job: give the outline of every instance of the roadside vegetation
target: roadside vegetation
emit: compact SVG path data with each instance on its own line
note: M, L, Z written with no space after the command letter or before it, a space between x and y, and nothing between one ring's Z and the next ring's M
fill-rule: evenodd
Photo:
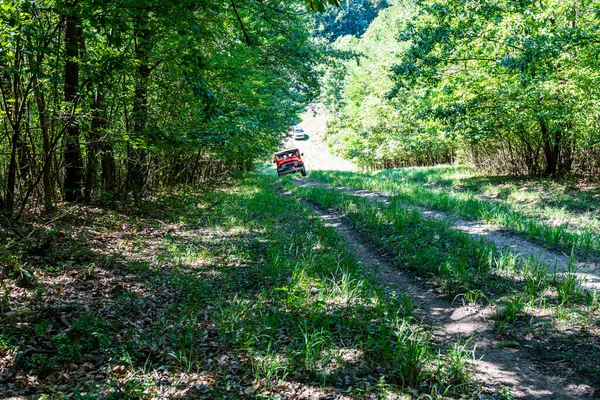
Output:
M581 190L572 182L528 180L505 177L493 177L477 174L471 166L438 166L387 170L376 173L354 173L323 171L315 171L311 177L325 183L351 188L373 190L410 204L447 212L465 219L489 223L543 245L569 254L573 249L576 255L593 261L600 255L600 225L597 218L597 189L588 191Z
M415 273L440 290L450 301L475 304L493 309L493 318L496 322L496 333L505 345L520 347L545 360L566 362L579 374L579 378L598 384L597 378L600 370L597 360L600 355L599 329L600 305L598 293L582 290L573 269L560 277L553 271L553 266L545 265L533 258L524 258L516 254L499 251L491 244L482 240L474 240L465 233L452 229L451 222L424 218L401 199L393 198L387 205L375 200L344 193L335 188L313 187L298 187L287 181L288 189L320 207L337 210L347 217L364 238L393 258L398 268Z
M459 161L475 163L478 168L505 174L536 176L563 176L571 173L596 178L600 162L597 102L600 97L595 45L599 32L597 4L577 0L525 2L494 0L483 3L454 0L406 1L400 0L381 10L362 35L333 37L331 46L337 56L328 64L322 79L323 101L333 117L326 133L333 151L366 168L375 169L431 165Z
M90 206L62 207L42 221L31 221L32 234L21 240L5 242L1 249L3 258L0 339L0 365L9 386L2 388L4 397L20 393L75 398L152 398L170 396L247 397L292 396L298 391L306 391L316 398L321 392L343 394L353 397L383 396L416 391L434 396L476 392L470 381L468 361L472 354L462 345L447 344L440 347L431 340L428 328L412 318L412 303L406 296L384 291L378 281L364 270L332 228L326 227L296 198L280 194L271 177L256 176L247 178L229 188L209 192L182 187L177 192L159 195L139 210L114 211ZM6 376L17 356L30 348L50 350L53 354L33 354L21 360L13 376Z
M600 161L598 38L600 34L599 4L570 0L511 1L305 0L204 0L108 0L102 1L0 0L0 398L74 399L255 398L262 399L511 398L508 388L486 388L471 366L475 351L468 338L437 339L435 322L418 319L413 298L388 288L377 276L377 267L365 268L339 234L314 213L317 208L341 214L367 242L439 299L490 313L499 347L519 348L553 378L569 370L568 382L594 389L600 386L600 294L580 287L580 263L600 262L600 190L597 186ZM327 141L332 151L370 172L311 171L307 186L295 185L296 176L277 179L271 171L251 172L285 144L289 129L306 109L325 124L307 136ZM505 251L452 228L452 217L487 223L572 257L566 270ZM364 189L386 195L386 202L361 197L342 188ZM426 219L419 209L440 210L450 218Z
M310 14L302 13L308 3L302 0L276 5L257 2L240 6L234 1L127 0L85 1L15 0L0 3L0 213L17 219L25 212L49 210L59 201L103 201L109 204L133 199L138 203L152 190L180 184L206 185L223 180L241 170L247 170L278 148L280 141L318 87L314 66L319 54L309 35ZM337 1L310 1L320 9Z

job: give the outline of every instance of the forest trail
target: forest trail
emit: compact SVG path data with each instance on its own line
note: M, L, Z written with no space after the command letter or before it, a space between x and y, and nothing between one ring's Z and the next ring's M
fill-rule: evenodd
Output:
M508 387L515 398L548 399L595 398L594 387L568 382L568 376L559 365L545 365L530 357L526 349L506 347L497 338L494 332L494 321L490 319L494 311L493 306L482 307L477 305L455 306L421 283L420 279L402 271L381 256L377 250L363 240L341 214L310 204L313 211L340 234L368 270L378 273L379 279L391 290L407 294L416 306L415 314L425 322L436 329L434 336L439 343L459 340L474 351L475 378L486 393L501 387ZM432 210L411 206L424 217L434 219L451 219L453 227L477 238L482 238L495 244L497 248L514 252L526 257L533 256L541 262L562 271L568 271L569 257L546 249L485 224L467 221ZM347 161L330 154L323 144L314 139L295 143L305 154L308 170L357 170L355 166L348 167ZM596 290L600 289L600 276L597 265L585 272L578 272L584 287ZM344 192L386 203L391 198L371 191L333 187ZM314 186L331 187L309 179L294 179L294 184L301 186ZM588 266L578 262L577 267L581 271ZM318 165L312 164L318 160Z
M379 278L389 290L394 290L401 294L406 293L416 306L415 315L427 324L435 329L434 336L439 344L457 341L465 344L474 351L475 381L482 386L483 393L491 394L499 388L508 387L515 398L540 399L591 399L594 395L594 389L586 385L570 384L560 368L549 373L528 356L526 352L519 349L503 348L502 343L495 339L493 322L490 318L493 308L469 305L457 307L442 298L415 278L400 270L378 254L376 249L364 243L359 234L354 231L351 224L345 221L342 215L310 205L314 212L328 225L334 228L343 238L369 272L377 273Z
M319 170L354 171L359 169L351 162L340 157L330 154L329 150L326 145L319 141L309 137L309 139L301 141L297 140L289 140L286 144L286 148L294 148L296 147L304 154L303 159L305 162L309 171Z
M317 105L312 105L312 109L302 114L302 122L300 125L305 131L307 136L307 140L295 140L291 137L286 140L284 146L287 148L298 148L303 154L303 160L305 161L308 171L322 170L347 171L358 171L359 169L355 164L341 157L331 154L327 144L320 138L324 137L327 122L329 118L328 114L316 109Z
M480 238L493 244L500 250L505 250L522 256L526 258L532 258L547 266L549 271L555 271L559 273L574 273L580 282L581 287L596 292L600 292L600 266L597 262L593 264L576 260L572 263L569 255L550 250L489 224L465 220L453 215L412 205L407 205L408 209L416 211L423 217L431 219L450 221L452 228L465 232L472 238ZM387 205L393 197L372 191L339 187L335 187L325 184L308 180L303 180L296 183L301 186L309 186L336 189L348 194L370 199Z
M569 255L547 249L537 244L507 232L496 226L485 223L465 220L457 216L413 205L407 205L408 208L416 211L425 218L440 220L449 220L454 228L464 232L474 238L480 238L492 243L499 249L509 251L527 258L532 257L548 267L550 272L556 269L556 273L574 272L585 289L600 292L600 266L597 261L592 264L588 262L576 260L573 266ZM330 153L327 146L319 140L325 127L326 119L322 114L305 113L303 125L307 131L309 139L305 141L288 141L289 147L297 147L305 154L304 158L309 172L309 178L296 182L300 185L312 185L326 188L331 186L310 180L310 170L355 171L359 168L349 161ZM349 194L367 198L386 203L390 202L391 196L365 190L337 187L337 189Z

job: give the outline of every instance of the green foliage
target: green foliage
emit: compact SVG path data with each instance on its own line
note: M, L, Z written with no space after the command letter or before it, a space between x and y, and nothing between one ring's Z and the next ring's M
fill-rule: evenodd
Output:
M313 35L331 42L335 41L340 37L350 35L357 37L361 36L377 16L378 12L383 9L387 8L389 4L387 0L352 0L343 2L337 7L331 7L318 14L313 15Z
M582 148L586 139L596 135L585 120L594 113L594 90L589 86L596 76L588 73L585 62L588 46L581 39L597 29L591 11L577 2L557 2L553 1L517 3L502 1L490 2L481 7L468 3L446 0L423 3L421 16L408 26L403 35L411 38L411 47L395 70L398 84L427 88L435 118L442 123L442 127L455 133L469 145L487 145L489 155L507 146L512 155L512 172L526 171L530 174L545 173L551 175L569 172L573 166L575 151Z
M87 201L93 197L110 201L125 198L132 192L137 202L145 187L225 178L234 171L251 169L254 162L263 159L276 148L303 107L314 95L318 86L314 64L320 53L309 39L309 17L301 12L304 8L323 10L329 5L338 5L336 0L236 4L232 1L147 1L117 0L68 3L63 1L18 1L2 3L0 30L0 122L4 129L0 142L2 204L10 214L19 206L38 204L38 193L43 195L46 208L61 196L63 168L76 170L76 180L63 189L78 199L83 191ZM76 32L66 31L64 18L76 21ZM78 45L65 46L64 41L67 32ZM28 136L23 135L25 110L29 113L27 122ZM62 150L63 141L70 141L69 150ZM75 90L76 102L67 92Z
M417 165L429 165L461 159L474 161L479 166L512 174L547 175L564 175L574 171L594 173L598 167L598 140L597 113L599 72L591 54L596 54L593 43L599 29L594 9L578 1L517 2L498 0L483 3L448 0L433 0L419 2L401 1L380 12L360 39L340 38L335 44L335 49L356 51L355 57L339 58L323 76L324 100L334 116L328 132L331 147L340 154L368 168L383 168Z
M415 119L415 114L421 113L425 106L424 99L418 93L410 94L409 90L399 93L389 70L391 65L398 63L410 42L398 40L404 21L414 18L416 7L402 1L394 5L381 11L360 39L345 37L339 39L332 46L346 58L336 58L322 78L322 98L334 116L327 133L330 147L336 152L364 167L379 168L420 164L424 165L452 160L455 147L450 136L439 136L437 125L425 121L421 123Z

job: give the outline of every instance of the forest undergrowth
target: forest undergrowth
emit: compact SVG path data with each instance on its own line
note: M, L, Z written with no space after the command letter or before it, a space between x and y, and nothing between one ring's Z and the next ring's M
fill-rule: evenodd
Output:
M578 376L598 385L600 343L598 339L600 334L598 294L581 288L574 261L567 272L559 277L552 265L545 265L536 258L526 258L514 253L498 250L492 243L471 238L466 233L453 229L451 220L434 220L426 218L411 208L411 204L430 206L437 204L439 209L454 211L461 210L461 216L466 216L467 207L458 200L454 203L446 201L465 194L468 188L461 188L447 176L467 172L458 168L419 168L388 171L377 174L349 174L342 172L317 171L310 178L341 186L375 190L394 194L387 205L374 200L342 192L339 188L314 186L298 187L288 182L289 189L317 205L344 213L363 237L392 257L399 268L423 277L451 301L475 304L493 309L497 338L503 342L531 353L534 357L550 363L564 363ZM510 210L517 201L487 202L473 192L467 192L472 204L483 208L488 204L501 210ZM436 198L440 185L454 183L454 188L442 193L443 198ZM524 186L515 181L512 193L528 193ZM566 204L583 198L557 198L566 210ZM549 231L555 227L537 222ZM440 176L446 176L446 182L441 182ZM510 179L505 179L505 184L510 186ZM536 189L544 188L541 182ZM532 218L522 214L523 219Z
M455 342L441 348L431 339L430 328L412 318L412 302L405 296L384 290L378 280L365 271L332 228L324 226L299 199L283 195L270 176L254 175L226 188L207 193L186 187L150 198L141 208L114 210L91 205L59 205L54 213L39 218L27 215L19 229L21 237L2 229L2 277L0 291L0 395L42 398L254 398L295 397L363 398L422 394L431 397L477 394L478 387L472 385L468 361L473 353Z

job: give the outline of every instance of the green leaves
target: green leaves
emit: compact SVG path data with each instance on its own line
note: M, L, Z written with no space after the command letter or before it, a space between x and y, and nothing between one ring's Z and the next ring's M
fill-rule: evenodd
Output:
M0 188L14 187L31 193L16 193L15 198L36 202L37 185L45 182L49 196L52 182L62 182L63 168L75 165L63 160L61 123L80 130L71 130L73 147L82 151L82 165L72 169L85 170L85 193L89 200L98 186L105 184L113 197L126 198L132 187L139 193L152 171L144 169L174 170L172 176L179 177L182 169L194 177L198 176L195 168L225 176L221 171L212 172L196 160L209 158L223 161L223 169L245 168L275 150L302 108L316 93L318 86L313 64L320 54L308 36L308 19L302 11L307 2L260 1L235 4L230 1L160 0L143 1L123 0L73 2L49 0L38 1L15 0L0 3L0 82L4 99L0 99L1 114L13 123L15 107L28 114L28 143L17 143L23 149L21 160L28 160L28 172L11 178L0 176ZM6 170L17 171L17 161L11 148L17 146L8 133L0 142L0 163ZM323 0L312 3L317 9L338 4L333 0ZM78 21L70 25L68 46L64 44L66 19ZM65 88L70 89L69 101L63 101ZM49 161L51 172L43 165L45 156ZM46 180L38 179L44 169ZM158 173L157 182L165 176Z
M497 0L482 2L468 2L453 0L420 1L418 12L401 3L381 12L358 41L341 37L336 43L337 49L358 51L360 55L351 61L338 61L324 76L324 99L335 116L330 128L330 141L340 148L341 154L369 167L384 167L436 163L454 159L454 152L462 152L466 158L483 153L496 161L503 172L553 175L568 173L575 164L588 164L584 157L578 163L576 154L598 136L597 129L588 123L597 115L599 73L593 44L600 31L597 21L598 13L574 1L563 2L547 0L541 2Z
M312 0L308 1L308 9L312 11L324 12L328 6L334 6L339 7L340 5L338 0Z
M352 51L355 57L338 59L324 76L324 98L334 115L334 119L329 126L329 142L342 155L368 167L387 167L427 162L444 161L452 154L452 144L450 139L437 134L431 121L432 107L426 93L416 91L412 92L404 85L393 80L389 67L398 64L407 48L408 42L399 42L398 38L403 29L402 21L413 19L416 11L413 7L399 4L381 11L360 39L347 36L339 39L335 44L335 49L342 54ZM411 62L403 66L408 69L413 68L415 64ZM418 116L423 116L423 121L419 121Z

